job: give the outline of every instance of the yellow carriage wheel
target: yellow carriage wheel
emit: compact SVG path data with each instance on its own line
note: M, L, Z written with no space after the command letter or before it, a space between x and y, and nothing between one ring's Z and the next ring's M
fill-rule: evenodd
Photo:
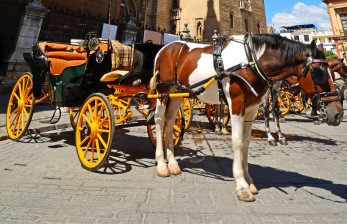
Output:
M8 136L13 140L19 140L25 133L31 121L35 105L35 99L32 92L33 86L33 81L31 73L24 73L16 83L11 93L7 109L6 120L6 125Z
M288 95L291 101L291 104L290 111L294 113L300 113L304 108L303 100L301 96L302 96L301 92L298 94L294 95L293 93L289 92L287 92Z
M196 105L200 110L200 111L204 111L205 109L205 104L201 101L197 99L190 99L192 106L193 109Z
M210 104L206 104L205 108L205 112L208 119L211 125L215 126L215 122L216 117L215 114L216 112L215 107L216 105ZM223 124L226 126L228 123L230 118L229 109L227 105L224 105L223 114L223 119L224 117ZM219 110L219 105L217 105Z
M79 113L80 113L81 107L70 107L69 114L71 126L72 126L75 131L76 129L76 125Z
M182 108L181 106L177 113L175 122L173 128L173 139L174 147L176 148L181 142L183 138L184 133L184 129L185 123L184 116L182 116L184 113ZM147 125L147 130L150 141L154 148L156 148L156 128L155 124L151 124Z
M129 108L130 106L130 98L125 99L121 99L116 97L110 96L109 96L109 97L113 111L114 116L115 120L115 124L119 124L125 121L130 117L133 115L133 114Z
M281 114L282 115L286 115L290 110L290 100L288 96L285 91L282 90L280 93L280 96L278 98L278 104ZM272 103L271 94L269 94L269 107L272 111Z
M112 108L106 96L100 93L93 94L86 100L81 108L76 125L76 135L75 137L77 153L82 166L84 168L91 171L95 171L104 166L105 163L111 150L113 136L115 126L114 121L114 117L112 112Z
M191 103L190 99L187 98L183 98L182 101L182 106L184 114L185 123L185 127L183 128L188 129L190 127L193 117L192 103Z

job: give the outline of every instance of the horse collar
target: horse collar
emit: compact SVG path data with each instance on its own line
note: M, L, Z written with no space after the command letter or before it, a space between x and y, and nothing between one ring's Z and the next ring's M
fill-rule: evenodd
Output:
M255 54L255 52L253 48L252 39L252 33L247 33L244 38L244 42L245 50L249 63L250 66L253 71L258 77L262 81L268 85L270 87L274 86L273 85L273 83L269 78L262 68Z

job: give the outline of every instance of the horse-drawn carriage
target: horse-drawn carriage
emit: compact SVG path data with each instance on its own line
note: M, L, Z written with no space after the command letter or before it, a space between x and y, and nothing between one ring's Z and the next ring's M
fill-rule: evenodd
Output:
M31 120L36 98L40 99L44 82L48 83L48 95L52 106L78 107L78 119L74 121L76 132L76 148L83 167L89 170L95 170L103 166L110 152L115 125L127 120L133 114L129 109L134 103L137 111L144 116L151 139L156 148L157 175L164 176L182 173L174 155L174 146L177 145L183 134L184 120L182 109L178 109L182 103L181 97L197 97L207 103L218 104L224 99L229 108L232 124L232 137L234 154L233 171L238 199L245 201L255 201L254 194L259 193L248 172L248 151L253 121L261 100L268 88L273 88L273 80L282 80L291 75L297 76L303 90L308 96L316 98L313 102L324 112L324 120L327 124L336 126L342 122L343 112L339 96L327 74L328 61L316 58L316 46L309 48L305 45L276 35L254 35L248 34L242 38L233 38L219 37L214 45L198 45L194 43L176 42L161 49L154 60L154 54L147 57L150 74L154 69L154 74L149 84L145 81L140 84L138 76L146 70L141 68L139 74L134 74L133 61L129 68L112 71L111 43L107 40L99 42L94 36L88 34L83 47L50 43L40 43L33 47L33 53L23 55L31 68L32 74L26 73L19 79L12 92L7 112L7 128L10 138L17 140L23 136ZM153 134L154 130L151 125L150 113L155 107L156 141ZM139 45L138 49L144 48L143 55L154 50L146 51L149 46Z
M7 110L7 131L10 138L14 140L18 140L25 135L31 121L36 103L49 97L49 104L57 108L51 120L58 120L61 112L59 107L70 107L70 122L76 133L76 146L79 158L83 167L89 170L96 170L103 166L110 152L114 134L115 126L123 124L133 116L136 115L138 125L147 125L148 134L152 144L155 146L155 127L152 120L148 118L149 112L155 108L156 100L148 98L149 91L148 83L153 71L154 57L162 46L151 44L138 44L134 47L125 46L119 43L121 48L125 48L129 51L116 52L114 45L111 41L96 38L95 34L89 33L83 43L83 46L46 42L38 42L32 49L32 53L25 53L24 57L31 69L31 73L24 73L16 83L11 94ZM174 127L174 144L177 145L181 141L183 136L184 118L182 109L177 114L177 118ZM135 68L137 63L141 64L140 69ZM142 56L137 58L135 54L139 54ZM143 60L139 62L135 60Z

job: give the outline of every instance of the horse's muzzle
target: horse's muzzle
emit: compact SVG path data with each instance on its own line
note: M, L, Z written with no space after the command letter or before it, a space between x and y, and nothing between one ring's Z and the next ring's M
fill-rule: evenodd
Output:
M334 126L338 126L342 121L344 113L340 102L330 102L326 107L327 119L326 123L329 125Z

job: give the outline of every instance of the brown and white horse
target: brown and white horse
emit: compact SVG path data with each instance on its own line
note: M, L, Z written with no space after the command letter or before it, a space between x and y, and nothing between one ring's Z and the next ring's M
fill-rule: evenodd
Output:
M310 68L318 65L311 62L312 58L306 45L275 35L254 35L249 38L231 38L224 41L221 50L221 56L225 70L241 65L234 73L242 78L225 77L220 82L230 110L232 126L232 141L234 153L233 174L236 184L236 190L238 198L243 201L254 201L257 190L248 171L248 149L251 137L252 123L259 105L268 88L266 79L274 81L282 80L292 74L298 75L302 72L296 68L301 64ZM196 85L209 78L217 77L214 62L214 46L201 44L180 42L174 42L160 49L155 60L154 74L149 88L154 89L159 93L169 93L182 92L182 86L189 87L193 86L195 91L200 88ZM157 100L157 106L155 112L155 119L157 134L157 144L155 156L157 164L156 170L159 176L180 175L181 170L174 156L174 150L172 138L172 128L182 98L163 98ZM327 124L332 125L340 124L343 114L342 106L339 101L333 100L326 103L325 108L327 115ZM218 84L214 82L197 96L201 101L212 104L220 104ZM300 81L308 83L302 84L302 89L310 94L315 93L311 78L311 69L307 69ZM327 87L318 87L319 91L334 91L334 86ZM164 150L166 154L167 164L164 157ZM255 61L259 63L254 69ZM250 58L250 47L253 52ZM321 98L333 98L331 96Z

